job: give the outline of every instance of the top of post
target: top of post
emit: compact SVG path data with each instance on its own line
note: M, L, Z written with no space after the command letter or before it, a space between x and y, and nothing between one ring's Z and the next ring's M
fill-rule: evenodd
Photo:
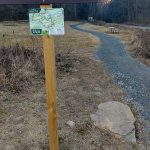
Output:
M64 4L62 3L67 4L71 3L69 4L77 3L83 3L94 2L98 2L98 0L0 0L0 4L12 4L10 5L15 4L42 4L40 5L45 4L51 4L55 3L53 4L57 3L55 4L59 3L62 4L60 3Z

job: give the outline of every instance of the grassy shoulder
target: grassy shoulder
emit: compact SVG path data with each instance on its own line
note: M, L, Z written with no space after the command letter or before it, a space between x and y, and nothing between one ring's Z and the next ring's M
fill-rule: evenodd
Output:
M94 126L89 115L96 111L98 106L100 103L114 100L121 101L124 99L124 94L122 90L114 84L111 76L105 71L105 67L103 63L94 59L95 55L96 49L101 42L97 39L89 34L80 32L72 29L70 25L76 22L66 22L66 32L65 36L55 37L55 41L57 68L57 88L58 120L59 124L58 125L60 148L62 150L71 150L82 149L86 150L101 149L107 150L112 149L116 150L118 149L125 150L129 149L133 150L140 149L140 145L135 145L127 143L122 139L117 139L108 131L101 131ZM6 76L7 82L14 81L8 87L2 86L0 94L0 110L5 110L5 114L0 111L0 116L4 116L0 120L0 144L2 149L14 150L35 149L39 150L48 149L47 120L46 103L45 96L44 73L44 69L42 47L42 42L40 37L35 37L33 42L28 42L28 40L33 38L29 35L28 28L28 24L22 23L24 24L14 23L18 25L15 27L17 32L12 41L7 39L13 35L9 35L8 28L2 24L4 30L0 33L7 32L7 37L3 37L5 41L2 45L6 47L7 52L4 56L7 54L15 54L14 56L10 55L10 60L13 58L15 61L9 61L13 63L10 64L11 76ZM72 129L66 125L68 120L72 120L76 123L76 127ZM19 46L17 50L14 49L13 43L16 39ZM20 91L10 90L10 86L11 85L11 89L15 89L19 83ZM5 66L1 65L2 70L4 75L6 70ZM9 30L14 28L14 26L9 24ZM24 31L23 35L18 31ZM22 38L18 38L19 34ZM1 53L2 49L0 49L0 55ZM17 68L19 63L19 69ZM17 80L17 84L13 84L16 82Z

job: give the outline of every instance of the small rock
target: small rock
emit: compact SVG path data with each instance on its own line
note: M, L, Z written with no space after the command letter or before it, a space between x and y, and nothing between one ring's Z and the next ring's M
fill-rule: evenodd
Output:
M98 110L96 113L96 114L91 115L92 120L95 122L95 126L96 126L101 129L106 129L110 131L116 135L117 137L121 137L125 138L126 141L136 143L135 131L135 127L134 125L135 119L129 107L128 106L123 104L119 102L111 101L113 102L109 102L103 103L98 106Z
M71 126L70 127L70 128L74 128L75 126L75 122L69 120L67 123L67 125Z

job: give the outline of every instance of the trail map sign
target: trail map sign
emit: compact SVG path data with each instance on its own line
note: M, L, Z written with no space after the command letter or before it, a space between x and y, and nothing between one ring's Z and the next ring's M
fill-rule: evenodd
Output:
M98 2L98 0L0 0L0 4L47 4L62 3L83 3L94 2Z
M38 8L36 9L32 9L29 11L29 15L30 27L31 34L36 35L64 35L64 10L61 8L57 8L53 9L49 8Z

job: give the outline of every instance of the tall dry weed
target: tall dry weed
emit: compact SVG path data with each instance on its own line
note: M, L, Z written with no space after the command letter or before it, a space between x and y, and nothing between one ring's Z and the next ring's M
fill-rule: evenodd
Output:
M150 59L150 31L144 30L146 31L138 31L136 35L136 36L131 44L133 45L135 51L135 55L146 59Z
M0 70L0 74L5 74L7 82L5 85L5 89L6 88L12 91L18 92L26 87L31 84L32 84L32 81L39 78L43 78L44 74L43 59L43 54L41 49L33 49L25 48L18 45L20 44L16 44L15 46L7 48L5 47L1 47L0 50L0 68L3 68ZM1 84L0 87L0 88L4 88L4 85L5 84Z

